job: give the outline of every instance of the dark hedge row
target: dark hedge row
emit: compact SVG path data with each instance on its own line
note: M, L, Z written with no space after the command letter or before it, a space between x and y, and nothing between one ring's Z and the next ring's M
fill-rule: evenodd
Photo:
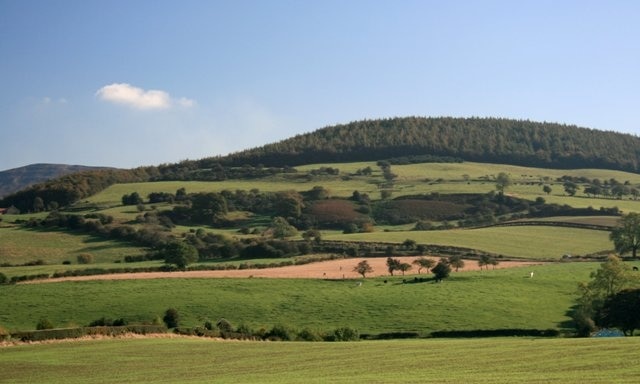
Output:
M61 339L68 339L79 338L87 336L118 336L132 333L145 335L150 334L166 333L168 329L164 326L156 325L127 325L125 326L108 326L86 327L55 329L37 330L17 332L11 334L10 338L15 340L26 341L37 341Z

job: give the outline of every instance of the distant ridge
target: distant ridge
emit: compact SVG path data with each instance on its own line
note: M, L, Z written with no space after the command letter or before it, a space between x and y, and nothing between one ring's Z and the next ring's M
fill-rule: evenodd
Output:
M38 163L2 171L0 171L0 198L23 189L29 186L65 175L83 171L91 170L108 169L107 167L99 167L76 165L56 164Z

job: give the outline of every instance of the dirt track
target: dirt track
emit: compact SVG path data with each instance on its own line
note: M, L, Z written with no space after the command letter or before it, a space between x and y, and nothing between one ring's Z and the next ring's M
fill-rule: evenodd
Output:
M206 271L162 272L127 273L72 277L35 281L31 283L39 283L69 281L105 280L144 279L169 278L246 278L250 277L259 278L310 278L325 279L360 278L361 276L352 270L361 260L367 260L373 271L366 277L383 276L388 275L386 263L386 258L351 258L300 265L275 268L234 270ZM522 262L506 261L499 264L496 269L519 267L542 264L538 262ZM479 270L477 262L472 260L465 260L465 266L458 273L466 271ZM403 262L411 263L417 257L397 257ZM407 275L417 274L417 269L414 265Z

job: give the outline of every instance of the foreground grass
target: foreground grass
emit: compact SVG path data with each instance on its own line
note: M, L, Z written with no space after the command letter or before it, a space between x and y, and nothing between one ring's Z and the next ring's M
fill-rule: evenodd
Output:
M352 383L356 382L377 383L564 383L636 383L640 370L637 361L640 337L601 339L528 339L512 338L453 340L423 340L339 343L270 342L220 342L203 339L149 339L86 341L0 348L0 369L3 383L32 383L36 382L59 383L165 383L169 382L192 383Z
M299 330L305 328L327 331L346 326L358 329L361 333L376 334L388 332L412 331L425 335L438 330L507 329L521 328L548 329L572 328L567 312L574 303L578 281L588 281L589 275L600 264L587 262L558 264L477 272L454 272L449 280L438 284L431 282L402 284L403 277L366 279L361 287L352 280L276 279L168 279L68 282L26 285L0 286L0 296L5 298L0 324L10 330L32 330L40 318L47 318L59 327L85 325L104 316L111 318L123 317L131 322L148 322L163 314L167 308L174 307L180 312L182 326L201 326L207 320L228 319L235 327L245 324L254 329L267 328L280 324ZM528 278L530 270L535 272L535 278ZM413 281L413 276L406 276L408 282Z

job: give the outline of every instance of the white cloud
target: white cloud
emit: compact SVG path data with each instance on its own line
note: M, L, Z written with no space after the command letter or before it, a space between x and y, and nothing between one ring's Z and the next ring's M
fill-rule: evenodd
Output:
M187 98L173 99L167 92L160 90L145 90L126 83L114 83L101 88L96 92L96 96L105 101L129 106L134 108L143 110L162 109L166 109L170 108L174 105L178 105L184 107L192 107L196 102Z

